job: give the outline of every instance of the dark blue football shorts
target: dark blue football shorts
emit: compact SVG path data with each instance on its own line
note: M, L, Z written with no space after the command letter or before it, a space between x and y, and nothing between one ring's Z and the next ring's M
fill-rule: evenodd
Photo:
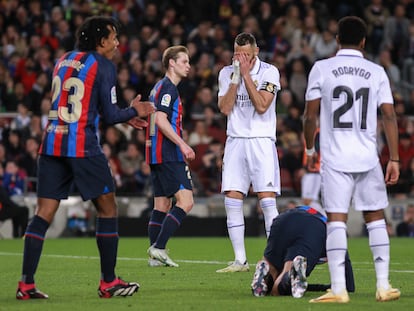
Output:
M156 197L171 197L177 192L182 189L193 190L191 176L189 168L187 164L183 162L166 162L161 164L151 164L151 175L153 187L154 195Z
M49 198L59 200L66 199L71 192L75 189L79 192L84 201L96 198L103 194L114 192L115 188L113 178L106 158L103 154L92 157L81 158L63 157L59 157L44 155L40 156L38 162L38 180L37 195L41 198Z
M293 260L297 255L301 255L307 258L307 268L306 275L309 276L320 258L326 256L326 224L317 217L306 212L296 208L288 211L281 214L274 219L271 230L264 253L264 257L275 266L280 273L283 269L284 263L289 260Z

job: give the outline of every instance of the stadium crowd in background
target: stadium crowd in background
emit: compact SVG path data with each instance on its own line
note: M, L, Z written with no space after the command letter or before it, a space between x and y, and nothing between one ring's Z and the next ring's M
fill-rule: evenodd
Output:
M189 74L178 86L184 106L183 123L197 157L190 165L195 186L195 195L206 196L220 193L221 161L217 161L217 156L204 158L205 154L212 153L209 142L220 142L224 147L226 120L217 107L218 73L223 66L231 64L233 44L236 35L243 31L252 33L256 37L261 59L276 66L280 73L281 92L277 99L277 145L281 171L282 195L300 196L300 174L302 167L302 117L308 73L315 60L332 56L337 48L335 39L338 18L348 15L358 15L368 23L367 58L383 66L391 82L400 135L401 178L398 184L389 188L390 193L397 197L414 197L414 1L365 0L355 1L288 0L266 1L253 0L189 1L172 0L134 1L105 0L99 1L36 0L28 1L11 0L0 2L0 111L8 113L0 116L0 160L3 167L7 161L13 160L26 171L27 177L36 177L35 151L38 147L51 103L51 77L54 64L63 53L74 48L74 34L87 16L100 14L115 17L121 24L119 52L114 59L118 72L117 93L120 106L125 107L136 94L142 94L145 101L153 85L164 75L161 62L162 52L170 45L185 45L189 50L192 67ZM127 126L101 126L101 141L106 147L110 163L117 163L117 192L140 195L148 192L148 169L144 162L145 138L142 133ZM379 151L384 169L388 157L383 130L379 129ZM143 164L126 168L122 156L130 157L131 152ZM138 148L128 148L133 144Z

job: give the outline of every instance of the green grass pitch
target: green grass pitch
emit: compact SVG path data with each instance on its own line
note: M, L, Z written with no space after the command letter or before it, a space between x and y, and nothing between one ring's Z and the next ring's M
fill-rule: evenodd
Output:
M250 285L256 261L261 257L265 244L265 238L246 238L246 247L251 269L250 273L218 274L216 270L225 266L227 262L234 259L229 238L190 238L174 237L168 242L171 258L180 264L179 268L156 267L148 268L146 252L149 243L146 238L120 238L117 267L117 274L127 280L140 282L141 287L138 293L131 297L117 297L110 299L99 299L97 293L99 274L99 262L96 244L94 238L52 239L46 240L36 279L39 289L49 294L49 300L27 301L16 301L15 296L16 287L21 271L23 240L0 240L0 311L22 310L27 311L82 311L97 310L101 311L142 310L238 310L350 310L355 311L364 310L412 310L414 306L414 239L404 238L391 238L391 254L390 277L392 285L401 289L402 297L398 301L379 303L375 301L375 276L367 238L350 238L348 244L355 275L356 292L350 294L351 301L347 304L309 304L308 300L318 296L322 293L307 292L303 298L297 299L290 297L272 297L256 298L251 295ZM328 265L319 265L309 279L309 283L329 283Z

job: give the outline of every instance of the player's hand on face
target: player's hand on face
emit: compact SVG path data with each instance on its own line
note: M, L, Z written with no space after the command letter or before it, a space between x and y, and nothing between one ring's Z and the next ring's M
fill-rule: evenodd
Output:
M135 117L126 122L128 124L136 129L142 129L148 126L148 122L145 120L138 117Z
M252 66L252 62L254 61L254 57L253 59L246 53L242 53L238 54L238 59L240 63L240 72L242 77L247 74L249 74Z
M141 99L141 95L137 95L131 102L131 106L136 110L139 117L146 117L150 114L154 112L155 112L155 106L152 102L146 101L140 101Z

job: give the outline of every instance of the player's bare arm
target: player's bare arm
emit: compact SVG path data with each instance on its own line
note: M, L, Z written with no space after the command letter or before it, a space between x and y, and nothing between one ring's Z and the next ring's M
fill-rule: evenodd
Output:
M306 145L307 155L307 165L308 169L314 169L316 160L315 156L314 145L314 140L315 134L317 127L317 121L319 113L320 99L321 98L309 101L306 102L304 113L303 122L304 136Z
M186 144L184 140L175 132L167 118L167 114L161 111L157 111L155 114L155 123L160 131L169 139L179 147L185 158L185 159L189 161L194 160L195 156L195 152L190 146Z
M398 127L395 113L394 108L392 104L382 104L381 107L382 118L383 126L389 150L390 156L386 169L385 174L385 181L387 185L392 185L396 184L399 178L400 171L399 170L399 164L398 141Z
M228 115L230 114L236 102L236 97L238 85L236 84L231 83L227 92L224 96L220 96L218 99L218 105L220 112L227 116Z

